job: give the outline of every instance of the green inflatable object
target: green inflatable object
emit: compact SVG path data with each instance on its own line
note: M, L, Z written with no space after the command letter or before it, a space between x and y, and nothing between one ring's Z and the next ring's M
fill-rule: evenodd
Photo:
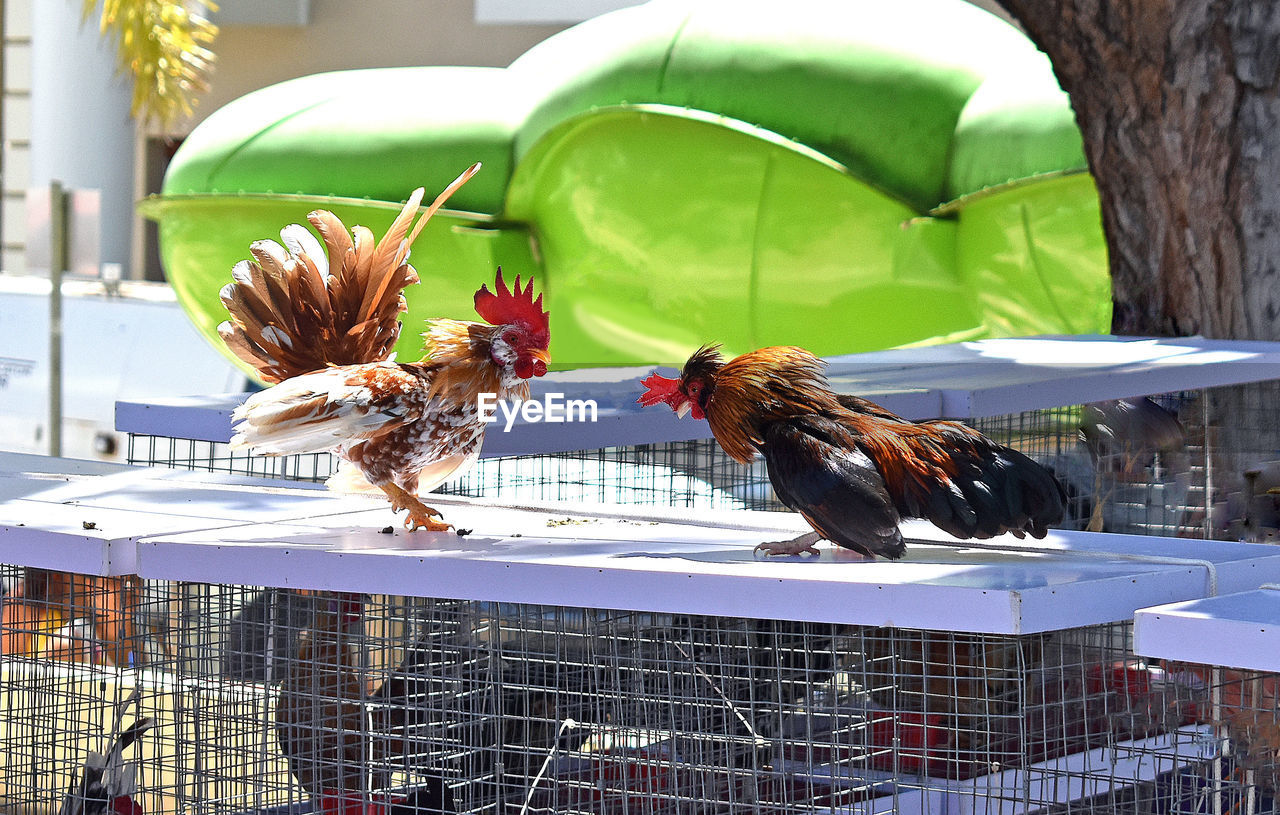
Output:
M657 1L587 21L540 44L505 69L433 67L348 71L305 77L253 92L215 112L191 134L171 163L162 194L142 202L143 213L159 222L162 257L179 299L204 334L220 347L214 328L225 316L217 294L250 244L322 207L381 233L414 186L427 186L429 198L474 160L485 167L426 228L411 256L424 284L410 289L400 358L418 358L422 325L430 316L472 318L471 295L501 265L508 275L536 276L553 318L552 354L557 367L678 362L703 341L720 340L729 352L789 342L825 355L983 336L1104 332L1110 325L1110 291L1097 200L1069 105L1042 54L1014 28L961 0L900 0L894 3L803 0L782 5Z

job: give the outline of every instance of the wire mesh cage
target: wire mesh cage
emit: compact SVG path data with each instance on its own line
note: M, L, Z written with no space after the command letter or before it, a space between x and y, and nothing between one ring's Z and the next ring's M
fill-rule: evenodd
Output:
M1203 802L1217 793L1223 812L1276 812L1280 777L1280 659L1280 651L1274 646L1280 609L1275 602L1280 583L1262 583L1258 588L1139 609L1135 614L1135 648L1164 659L1169 670L1201 688L1216 749L1214 761L1188 767L1181 775L1188 793L1173 812L1205 812Z
M1217 531L1205 520L1206 486L1212 487L1211 472L1229 466L1223 461L1210 462L1206 456L1206 435L1213 426L1204 411L1208 391L1193 391L1134 399L1114 400L977 419L970 424L996 441L1014 448L1052 469L1070 497L1064 528L1125 533L1201 538L1214 536ZM1222 484L1218 488L1238 489L1238 485Z
M1052 469L1071 496L1063 528L1197 538L1270 541L1280 534L1280 500L1267 490L1280 487L1280 436L1267 409L1280 399L1280 382L1263 382L1021 412L969 420L969 424L998 442L1013 447ZM514 456L484 460L471 472L441 488L441 492L519 501L578 501L700 508L785 510L773 493L762 459L744 467L726 456L712 439L571 451L549 455ZM130 434L128 463L323 482L338 463L327 454L269 458L231 451L222 443Z
M1202 718L1206 721L1205 739L1214 746L1204 760L1188 763L1166 782L1171 791L1167 811L1173 815L1195 815L1212 812L1237 813L1274 813L1280 810L1280 688L1280 674L1170 661L1165 669L1186 685L1195 687Z
M134 688L135 646L148 638L138 621L145 615L141 580L135 577L98 577L35 568L0 566L5 591L0 616L0 692L5 714L0 720L3 736L3 799L6 812L27 813L57 812L64 797L73 794L85 779L82 769L91 761L91 753L108 754L113 731L121 730L116 713L138 719L129 698ZM117 779L123 789L130 789L131 779Z
M1048 812L1203 813L1272 811L1277 679L1143 662L1131 650L1131 624L1116 623L1027 635L1002 635L146 580L50 575L7 566L1 689L6 706L0 807L13 812L55 812L123 722L146 716L154 722L124 754L133 798L145 813L733 813ZM69 586L32 604L27 580ZM119 713L136 691L135 711Z
M562 501L730 509L784 509L774 497L762 461L746 468L727 458L712 439L579 450L547 455L518 455L480 460L472 471L441 487L438 492L515 501ZM127 463L315 482L324 481L336 471L339 461L329 453L271 457L231 451L225 443L130 434Z
M1136 657L1131 624L1118 622L1019 635L526 604L146 580L141 587L133 662L113 669L126 689L147 678L140 704L157 717L137 786L152 812L342 812L591 813L1183 813L1266 812L1271 800L1256 776L1233 778L1235 739L1227 732L1213 676ZM1265 540L1280 520L1270 489L1279 431L1268 426L1274 382L1004 414L970 421L973 427L1051 467L1073 498L1065 527L1144 534ZM761 461L745 468L728 459L711 439L486 460L447 491L508 501L566 501L721 509L779 509ZM129 462L322 481L335 464L328 456L273 460L229 453L225 445L134 434L130 436ZM173 546L171 558L203 543L222 548L227 540L212 534ZM942 556L936 573L973 567L972 559ZM718 614L761 613L754 594L751 610L712 604ZM221 580L288 580L239 571ZM462 591L452 584L425 589L412 582L396 591ZM1116 551L1080 552L1093 567ZM1015 564L992 561L1010 586ZM1175 574L1145 575L1165 589ZM559 604L566 591L536 598Z

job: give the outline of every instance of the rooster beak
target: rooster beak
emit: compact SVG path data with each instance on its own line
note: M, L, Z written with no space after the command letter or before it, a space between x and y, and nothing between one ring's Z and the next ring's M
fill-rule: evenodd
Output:
M693 405L691 401L685 400L677 407L673 409L678 418L684 419L692 409Z
M527 353L535 359L542 362L544 365L549 364L551 360L549 352L547 349L532 348Z

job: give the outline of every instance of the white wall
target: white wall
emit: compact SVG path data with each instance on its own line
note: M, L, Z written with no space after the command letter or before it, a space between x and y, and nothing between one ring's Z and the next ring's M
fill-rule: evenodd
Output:
M33 7L31 25L30 186L45 187L52 181L61 181L66 188L99 190L100 196L99 260L129 267L133 201L135 126L130 114L132 84L116 70L118 57L114 41L102 37L96 24L83 24L80 3L66 0L42 0Z
M26 188L30 185L31 57L32 0L4 0L0 5L3 9L4 29L3 47L4 67L2 104L3 120L3 173L0 191L0 271L14 273L25 272L25 211L23 200Z
M129 286L140 296L109 298L100 293L98 284L70 282L64 285L63 322L63 455L76 458L102 458L93 448L98 435L114 437L114 401L243 391L247 380L198 333L165 286ZM0 276L0 450L35 453L48 453L49 308L47 279L21 276ZM117 457L122 460L125 440L116 437Z
M223 27L214 47L219 57L209 93L201 99L194 123L228 102L258 88L292 78L326 71L356 68L429 65L504 66L531 47L569 24L480 24L475 21L474 0L310 0L310 22L304 26L250 26L230 25ZM176 130L184 133L193 122L188 122Z

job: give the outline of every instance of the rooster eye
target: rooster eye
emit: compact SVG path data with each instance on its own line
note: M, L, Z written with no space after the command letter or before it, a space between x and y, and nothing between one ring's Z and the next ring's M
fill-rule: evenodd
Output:
M502 340L508 345L514 345L518 338L517 333L513 331L508 331L502 334Z

